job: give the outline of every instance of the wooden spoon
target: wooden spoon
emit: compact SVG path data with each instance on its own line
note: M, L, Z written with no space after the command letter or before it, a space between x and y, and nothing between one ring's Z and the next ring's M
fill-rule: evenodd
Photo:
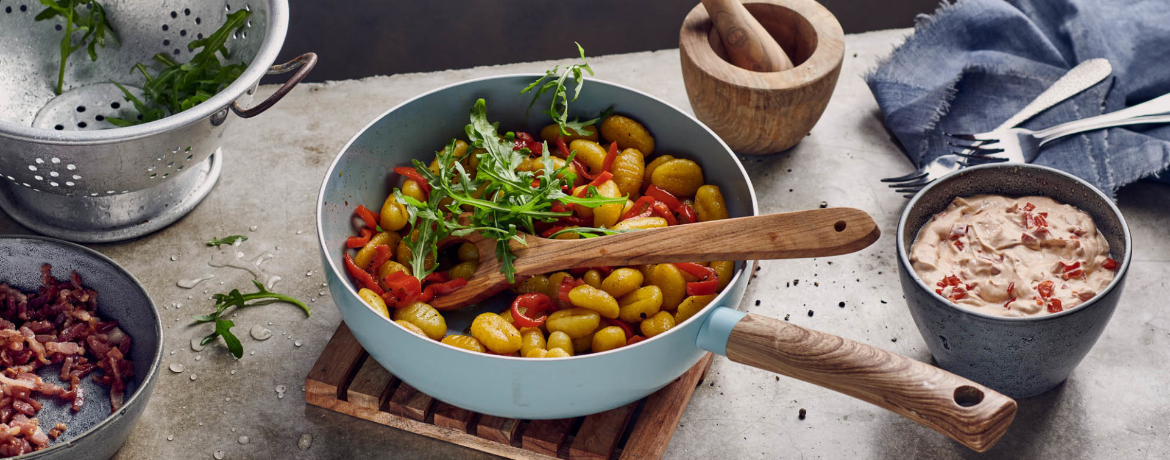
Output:
M517 257L514 262L518 278L571 268L685 262L803 258L839 255L857 251L868 246L878 239L880 232L872 218L863 211L850 208L828 208L695 223L578 240L554 240L525 235L526 246L513 242L511 247ZM466 286L447 295L436 297L429 303L440 311L455 310L484 300L506 289L509 285L496 256L496 241L474 234L465 239L476 245L480 255L478 268Z
M749 70L760 72L775 72L787 70L794 67L792 62L783 50L770 34L750 13L739 0L701 0L712 20L727 53L729 61L736 66Z

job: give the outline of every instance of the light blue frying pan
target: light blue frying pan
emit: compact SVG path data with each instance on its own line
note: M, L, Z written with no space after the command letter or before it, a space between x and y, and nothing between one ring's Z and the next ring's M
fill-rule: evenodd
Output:
M925 364L869 346L735 310L743 296L750 275L741 261L729 286L703 311L663 334L637 344L602 353L555 359L524 359L469 352L412 334L366 306L346 276L342 263L346 237L354 235L353 210L358 203L377 209L399 179L390 171L417 158L429 162L434 152L464 131L471 105L479 98L486 99L490 120L501 122L501 129L538 132L549 120L536 109L526 116L529 97L518 92L539 75L511 75L472 80L437 89L401 104L375 119L348 142L326 173L318 203L318 237L331 292L347 325L374 359L405 382L442 401L477 412L504 417L530 419L560 419L596 413L631 403L670 383L710 351L742 363L812 382L895 411L980 451L988 449L1003 435L1015 414L1015 402L983 386ZM758 215L757 200L742 164L716 135L688 114L656 98L616 84L590 79L572 109L587 118L613 104L616 111L638 118L656 137L656 152L694 160L702 165L707 182L719 186L732 216ZM450 333L463 333L478 312L504 310L507 299L497 298L477 306L445 314Z

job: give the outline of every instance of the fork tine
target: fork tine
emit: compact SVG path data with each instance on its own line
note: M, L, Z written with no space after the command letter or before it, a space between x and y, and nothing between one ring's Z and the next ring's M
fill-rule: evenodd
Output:
M975 150L974 153L966 153L966 151L962 151L952 150L951 153L957 156L972 159L990 159L999 158L993 155L1003 152L1003 149L990 149L988 150Z
M1008 159L999 157L991 156L984 156L982 157L975 157L979 159L974 161L970 160L962 160L958 163L964 167L976 166L984 164L995 163L999 163L1008 161Z
M919 188L897 189L895 191L896 193L907 194L916 194L924 188L925 187L921 187Z
M958 143L948 140L947 143L950 146L959 148L964 149L982 149L987 148L987 146L999 143L1001 141L998 139L987 141L977 141L973 143L969 144Z
M912 181L923 178L927 175L927 172L921 171L916 171L909 174L903 176L888 178L881 179L880 181L885 183L896 182L898 183L903 182Z
M948 133L944 131L944 135L956 139L968 141L997 141L999 137L996 137L990 133L969 134L959 133Z
M916 181L900 183L896 183L888 185L889 188L898 188L913 187L924 186L929 183L933 181L932 179L924 177Z

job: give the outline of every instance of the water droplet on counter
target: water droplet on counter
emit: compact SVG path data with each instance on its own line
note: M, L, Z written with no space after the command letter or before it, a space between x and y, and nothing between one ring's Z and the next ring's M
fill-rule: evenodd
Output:
M255 351L251 351L250 354L251 355L255 355Z
M297 443L298 448L303 451L307 450L311 447L312 441L312 434L306 433L301 435Z
M230 373L232 375L234 375L236 372L236 370L231 370Z
M213 455L216 460L221 460L225 457L225 453L221 450L217 450Z
M272 337L273 333L270 329L265 328L258 324L251 328L250 333L253 338L261 341L266 340Z
M168 369L175 373L181 373L183 372L185 368L183 364L179 363L171 363Z
M311 301L311 302L315 302L316 300L316 298L312 298Z
M310 270L306 272L306 276L309 277L311 277L313 275L313 271L311 270Z
M225 402L230 402L231 400L231 398L230 397L226 397L225 400ZM235 428L233 428L232 430L234 433L235 429Z
M265 271L261 265L266 261L271 259L275 256L269 252L262 252L250 260L246 260L244 251L237 251L236 244L231 247L223 247L214 254L208 262L209 266L217 268L221 268L228 267L246 271L252 275L253 279L259 281L267 288L272 288L279 278Z
M273 324L272 320L271 322L270 320L268 323L269 326L272 326Z
M215 275L209 274L202 277L193 278L189 279L181 279L176 282L177 286L186 289L191 289L200 283L207 280L213 279Z
M275 387L275 391L278 393L284 393L286 390L287 392L287 387L284 385L278 385Z
M328 287L328 283L327 282L323 282L322 285L322 287Z
M303 230L297 230L296 233L297 235L301 235L303 232Z
M170 258L171 261L176 261L178 260L178 256L174 255L171 255Z
M170 355L174 355L176 352L177 351L174 350L170 351Z
M197 355L194 359L198 361L201 360L201 355Z
M303 344L304 343L300 340L295 340L294 342L294 346L299 347L301 347Z
M191 350L198 352L202 351L206 346L201 343L202 339L197 337L191 340Z
M326 291L322 290L323 291L319 291L318 296L324 296L326 295Z
M257 230L258 228L258 226L254 225L250 227L249 226L249 230L253 232Z
M244 445L249 443L250 441L249 437L245 435L241 435L237 440L239 444Z
M174 435L169 435L167 438L168 441L173 441L174 439Z
M195 374L191 374L190 376L190 380L195 381L197 379L197 375Z

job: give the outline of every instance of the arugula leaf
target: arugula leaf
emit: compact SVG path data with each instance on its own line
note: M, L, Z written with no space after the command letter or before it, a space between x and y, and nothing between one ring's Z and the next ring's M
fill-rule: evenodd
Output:
M204 337L201 341L201 345L205 345L213 341L218 337L222 337L230 352L238 359L243 357L243 348L241 342L230 330L235 324L230 320L222 318L224 311L231 307L242 308L262 305L274 302L283 302L292 304L301 308L307 316L311 315L310 308L302 301L287 295L270 292L260 282L252 280L258 292L246 294L241 294L238 289L234 289L227 294L214 294L216 312L210 314L193 316L195 324L210 322L215 322L215 332Z
M214 238L206 243L209 246L217 247L221 245L234 245L237 241L241 242L249 240L246 236L240 235L233 235L222 238Z
M46 8L37 14L35 21L41 21L60 16L65 20L64 33L60 46L60 58L57 84L55 88L55 94L60 95L63 89L64 74L68 57L79 49L86 48L92 62L97 60L96 45L105 48L107 36L116 43L120 43L118 38L114 33L108 19L105 9L95 0L39 0ZM81 32L82 35L75 46L73 38L75 32ZM77 11L78 7L84 7L83 11Z
M587 72L591 76L595 75L585 58L584 51L580 44L575 42L581 57L582 63L567 66L563 68L559 65L545 72L547 73L523 89L519 94L524 94L536 89L528 107L530 110L546 92L552 91L550 107L543 112L551 118L558 124L561 134L565 136L573 135L570 130L577 133L585 133L584 128L603 120L613 113L612 106L604 110L599 116L589 120L581 121L577 117L572 121L568 121L568 104L578 98L584 83L584 73ZM575 83L573 98L569 99L565 82L571 74Z
M243 63L225 65L221 63L218 55L229 58L226 42L232 33L244 25L251 11L237 10L227 16L225 23L211 35L188 44L188 50L202 49L187 63L181 64L165 53L157 54L151 59L162 68L155 75L145 65L139 62L130 70L140 72L147 82L142 87L144 95L142 99L135 97L121 85L115 82L124 94L126 101L131 102L139 113L140 119L127 120L107 117L111 124L122 127L158 120L191 108L207 100L236 80L248 66Z

